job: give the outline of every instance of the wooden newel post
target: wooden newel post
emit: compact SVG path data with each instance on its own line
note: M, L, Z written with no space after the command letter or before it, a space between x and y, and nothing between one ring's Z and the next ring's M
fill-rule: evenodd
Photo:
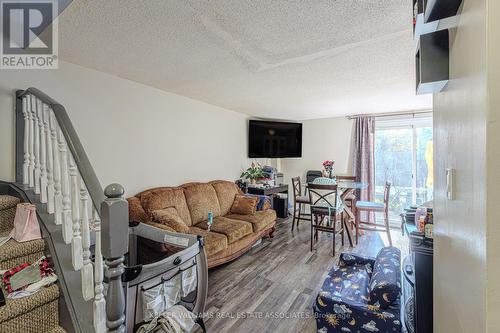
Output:
M106 323L108 332L117 332L122 333L126 332L125 313L126 304L125 295L121 278L125 270L123 263L128 249L128 202L123 198L124 192L124 188L118 184L111 184L106 187L104 193L107 197L101 205L101 227L102 251L107 267L106 275L108 279L108 287L106 299Z

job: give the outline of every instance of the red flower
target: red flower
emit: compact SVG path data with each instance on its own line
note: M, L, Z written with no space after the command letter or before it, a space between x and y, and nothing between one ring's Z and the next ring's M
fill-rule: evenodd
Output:
M330 160L327 160L323 162L323 166L326 168L329 167L333 167L333 166L335 162Z

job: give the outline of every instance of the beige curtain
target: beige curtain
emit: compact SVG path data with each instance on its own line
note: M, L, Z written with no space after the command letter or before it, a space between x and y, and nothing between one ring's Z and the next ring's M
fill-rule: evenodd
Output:
M358 194L359 200L366 201L374 201L375 173L375 151L374 147L375 141L375 117L363 116L355 119L355 126L353 148L353 173L356 177L357 181L365 182L369 185L367 189L361 190ZM374 217L361 214L361 220L366 221L374 221Z

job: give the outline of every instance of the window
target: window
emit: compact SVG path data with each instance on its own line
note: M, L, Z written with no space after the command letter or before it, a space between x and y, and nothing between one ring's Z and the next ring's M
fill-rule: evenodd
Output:
M405 207L415 204L419 205L432 199L433 191L433 150L432 113L419 113L411 115L382 117L377 118L376 122L375 145L375 193L377 201L382 202L385 180L392 182L389 207L392 216L400 214Z

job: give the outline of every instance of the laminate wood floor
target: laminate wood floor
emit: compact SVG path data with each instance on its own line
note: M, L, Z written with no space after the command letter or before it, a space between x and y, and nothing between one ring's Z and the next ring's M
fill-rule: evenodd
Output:
M209 287L205 321L208 333L231 332L245 333L250 332L298 332L303 333L316 332L316 324L313 316L312 305L316 295L327 274L337 262L341 252L351 252L364 255L375 256L382 247L389 245L385 234L369 232L360 237L359 245L353 248L341 245L340 235L336 240L336 256L332 257L332 234L320 233L318 247L311 253L310 248L310 231L308 222L302 220L300 227L291 232L291 219L277 221L277 229L273 240L264 239L260 245L255 247L246 254L232 262L209 271ZM401 246L401 230L392 230L393 246Z

